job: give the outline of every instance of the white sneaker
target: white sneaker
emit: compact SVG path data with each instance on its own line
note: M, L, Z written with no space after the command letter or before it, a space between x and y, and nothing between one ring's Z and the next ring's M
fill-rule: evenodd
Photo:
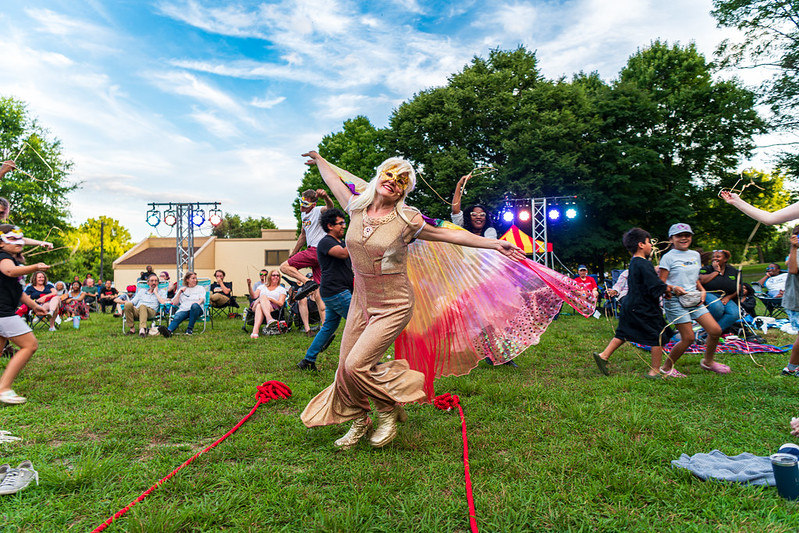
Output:
M22 490L28 486L34 478L38 486L39 481L38 472L33 467L31 461L25 460L17 468L9 469L0 485L0 495L13 494Z
M57 331L55 330L57 329L53 326L51 327L50 327L48 331L53 332Z
M0 403L11 404L21 404L26 402L26 398L20 396L16 394L13 390L10 389L0 394Z

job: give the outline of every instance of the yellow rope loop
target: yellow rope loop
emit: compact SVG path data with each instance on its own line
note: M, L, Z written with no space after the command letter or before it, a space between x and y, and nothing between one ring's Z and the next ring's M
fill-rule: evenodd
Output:
M732 194L737 194L740 196L747 187L753 186L761 190L764 190L764 188L755 183L753 177L750 177L749 183L746 183L739 188L738 187L740 182L744 179L742 175L731 188L721 188L717 194L718 198L722 198L722 193L726 192Z
M19 172L27 176L33 180L39 182L44 182L53 180L55 178L55 174L53 169L40 153L34 148L26 141L23 141L23 146L17 154L12 160L13 160L15 164L15 168L12 172ZM48 179L39 179L27 172L16 166L16 161L21 155L26 148L26 147L33 151L50 171L51 175Z

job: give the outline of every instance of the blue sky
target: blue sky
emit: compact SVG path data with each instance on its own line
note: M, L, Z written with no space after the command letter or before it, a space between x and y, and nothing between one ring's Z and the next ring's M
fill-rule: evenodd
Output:
M693 42L708 56L729 31L716 29L710 12L711 0L622 0L425 2L414 0L363 2L340 0L281 0L269 2L210 0L42 0L31 2L6 0L0 13L2 70L0 94L27 101L30 112L62 142L65 156L75 162L72 179L82 187L71 195L73 224L103 214L117 219L139 240L152 232L143 219L149 201L220 201L225 211L256 217L269 216L282 228L295 228L290 206L305 168L300 153L314 148L325 134L339 130L344 119L364 114L377 126L385 126L393 108L423 89L445 84L447 76L462 69L475 55L485 56L491 48L514 48L520 44L536 52L543 74L551 78L594 69L607 81L614 78L629 56L656 38L683 43Z

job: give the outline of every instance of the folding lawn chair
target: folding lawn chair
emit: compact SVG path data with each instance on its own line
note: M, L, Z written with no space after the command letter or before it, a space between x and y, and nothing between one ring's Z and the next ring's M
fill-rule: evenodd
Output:
M754 293L757 299L762 302L766 309L766 316L772 317L787 316L787 314L782 306L782 297L769 297L763 290L759 283L753 281L751 285L754 291Z

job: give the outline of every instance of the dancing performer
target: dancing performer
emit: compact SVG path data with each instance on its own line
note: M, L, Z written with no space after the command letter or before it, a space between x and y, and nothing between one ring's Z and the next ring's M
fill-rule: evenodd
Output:
M41 317L48 312L23 291L23 276L33 272L46 270L50 267L43 263L25 266L21 253L25 240L20 228L3 223L0 227L0 338L4 345L8 339L18 346L19 350L14 354L0 377L0 403L11 404L21 404L27 400L10 389L14 380L38 347L38 343L29 326L15 312L21 301Z
M340 179L333 167L314 150L304 155L310 158L307 164L317 166L324 180L336 198L350 212L350 227L346 239L354 274L354 291L341 344L339 364L333 384L312 399L300 417L307 428L353 421L352 428L334 444L340 448L349 448L357 444L370 428L370 399L375 405L379 422L369 441L374 447L383 447L397 435L397 422L407 418L400 404L426 399L424 374L410 369L407 360L395 360L378 364L387 349L410 321L414 305L414 295L407 273L408 242L416 238L495 250L518 261L524 259L523 251L508 242L483 238L466 231L455 231L428 225L418 211L405 205L404 199L414 189L416 176L411 164L401 158L389 158L377 168L376 175L364 192L357 197Z

